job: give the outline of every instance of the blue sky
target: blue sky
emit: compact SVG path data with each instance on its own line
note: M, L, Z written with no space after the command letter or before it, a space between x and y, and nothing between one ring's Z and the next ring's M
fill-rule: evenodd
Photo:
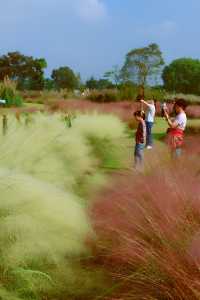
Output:
M137 47L142 47L150 43L155 42L159 44L167 63L178 57L189 57L200 58L200 20L199 16L200 8L200 0L95 0L1 0L0 34L1 38L0 55L8 52L17 50L27 55L46 58L48 65L47 75L54 68L66 65L81 73L82 77L85 79L92 75L99 77L115 65L122 65L126 52Z

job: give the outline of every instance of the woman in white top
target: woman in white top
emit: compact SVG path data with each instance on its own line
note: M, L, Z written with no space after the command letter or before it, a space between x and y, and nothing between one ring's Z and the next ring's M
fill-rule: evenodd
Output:
M187 105L184 99L179 99L175 102L174 107L176 114L176 116L174 120L171 119L166 109L165 110L165 117L170 127L168 131L168 141L171 148L173 157L177 157L181 156L184 137L184 133L187 123L187 117L185 111Z
M156 111L154 100L150 100L146 102L147 101L141 100L141 104L142 103L147 107L146 116L146 120L145 118L146 124L146 130L147 134L146 139L146 148L148 149L152 149L153 143L152 129L154 124L155 117Z

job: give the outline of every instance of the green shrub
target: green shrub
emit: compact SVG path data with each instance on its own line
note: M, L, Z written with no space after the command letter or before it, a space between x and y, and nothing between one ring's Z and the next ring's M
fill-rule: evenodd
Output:
M145 98L148 99L153 99L157 101L164 101L166 97L166 93L165 93L164 89L160 89L156 88L146 87L145 92Z
M135 100L137 98L138 92L138 87L137 87L130 83L129 83L122 85L119 89L119 94L120 100Z
M181 98L185 99L188 103L188 104L193 105L199 105L200 103L200 96L187 94L177 93L168 93L165 95L165 99L168 100L172 100L176 98Z
M4 100L6 100L6 106L11 107L9 106L14 106L19 107L23 105L23 101L21 97L18 93L16 87L16 83L12 82L14 81L9 80L9 78L5 78L3 82L1 83L0 84L0 98Z
M110 102L115 102L119 100L119 95L118 90L115 90L108 89L104 90L92 90L86 98L94 102L104 103L105 102L109 103Z
M60 90L50 90L36 91L32 91L20 92L21 96L22 94L26 100L26 102L30 103L34 103L50 105L53 104L51 103L58 100L69 99L76 99L80 97L80 94L78 90L74 92L70 91L66 89L62 89Z

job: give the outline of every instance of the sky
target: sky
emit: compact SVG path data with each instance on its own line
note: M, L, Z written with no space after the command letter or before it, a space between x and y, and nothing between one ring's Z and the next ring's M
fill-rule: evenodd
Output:
M75 72L79 72L84 80L91 76L100 77L115 65L122 66L126 53L135 48L146 46L151 43L158 43L163 53L166 63L170 63L174 59L181 57L187 57L200 58L200 20L199 16L200 8L200 0L94 0L0 0L1 5L0 28L0 56L10 51L19 51L26 55L45 58L48 64L47 77L51 74L52 69L62 66L70 66Z

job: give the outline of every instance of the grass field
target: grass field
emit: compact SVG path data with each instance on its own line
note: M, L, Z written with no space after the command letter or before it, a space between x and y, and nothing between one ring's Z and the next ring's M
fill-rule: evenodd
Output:
M174 241L159 221L161 216L171 227L174 223L167 214L170 208L176 213L173 205L177 203L182 208L180 195L176 196L180 188L179 177L185 180L185 193L191 194L190 175L194 173L190 168L198 170L198 161L183 167L189 171L173 170L173 178L169 173L171 166L167 148L161 139L166 134L167 124L162 118L157 118L154 127L155 147L153 151L145 151L145 173L139 174L133 170L133 156L134 130L129 128L116 116L91 112L87 114L77 114L72 121L72 127L67 126L63 113L32 113L27 124L27 114L22 114L20 121L12 114L12 109L3 109L8 115L8 128L5 135L0 129L1 166L0 171L1 184L0 219L1 227L0 242L1 248L0 279L0 298L7 300L66 300L90 300L99 299L106 300L121 299L125 300L146 299L140 296L144 289L138 288L139 283L147 288L152 287L150 299L163 300L170 289L168 285L169 280L183 284L181 277L177 279L174 274L169 274L159 257L161 251L163 258L175 253L175 263L179 263L179 252L185 239L191 242L191 229L184 225L185 235L177 231L175 238L181 243L174 245ZM199 126L200 120L189 120L189 126ZM164 287L159 281L160 275L168 279ZM130 291L137 296L123 295L124 290ZM175 288L171 299L178 299ZM189 265L187 274L196 280L195 276L189 273ZM156 280L157 286L154 290L153 280ZM161 290L161 296L157 295L157 290ZM171 201L168 205L167 192ZM195 234L197 230L195 224L193 230ZM184 223L186 216L179 221ZM157 204L161 212L157 213ZM165 246L166 239L169 246ZM122 291L118 286L123 286ZM143 202L143 196L147 202ZM171 243L175 248L171 249ZM140 253L140 249L145 253Z

